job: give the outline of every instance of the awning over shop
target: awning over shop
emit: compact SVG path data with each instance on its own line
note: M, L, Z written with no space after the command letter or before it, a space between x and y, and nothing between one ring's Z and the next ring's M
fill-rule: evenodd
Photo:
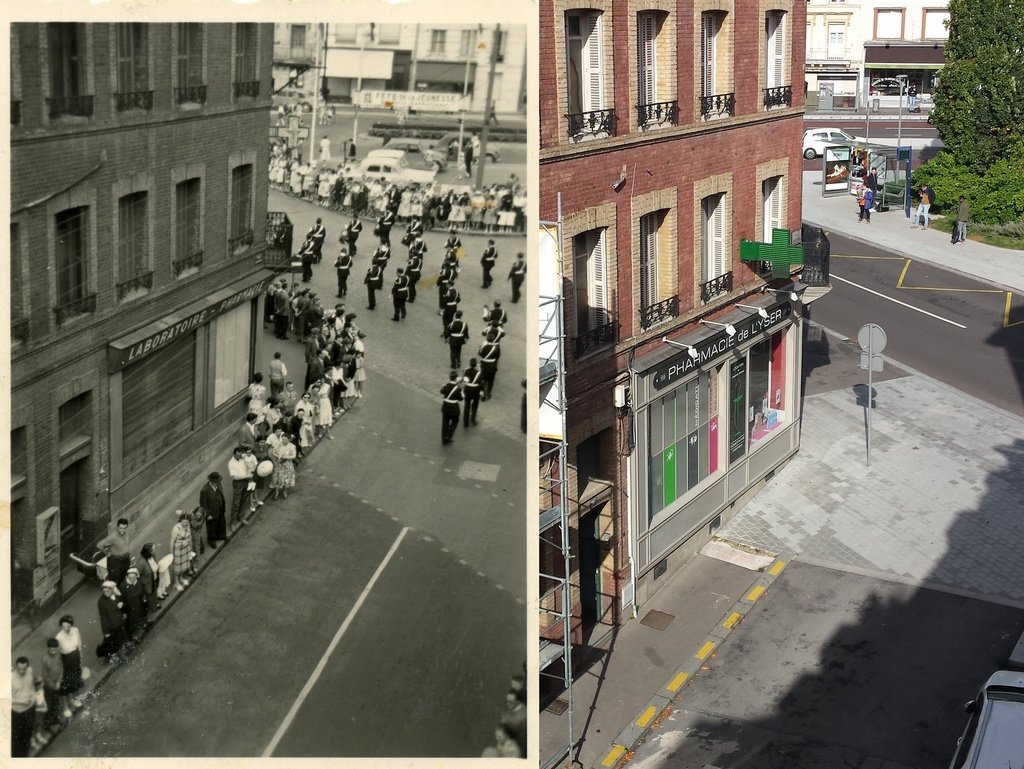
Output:
M864 60L865 66L875 69L906 69L910 68L927 69L941 68L944 64L944 43L899 44L878 42L873 41L865 43L865 55Z
M326 58L326 73L328 77L374 79L387 80L392 79L394 51L390 50L372 50L333 48L328 48Z
M466 61L443 62L421 61L416 63L416 82L455 84L463 85L466 75ZM476 63L470 63L469 82L474 82Z

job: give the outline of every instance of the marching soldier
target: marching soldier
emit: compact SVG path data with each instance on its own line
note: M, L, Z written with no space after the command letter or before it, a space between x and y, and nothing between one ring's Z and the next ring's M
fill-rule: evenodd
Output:
M371 259L371 263L380 265L384 269L385 269L391 256L390 246L381 243L376 249Z
M508 315L501 307L501 302L496 300L492 309L485 304L483 314L483 319L486 325L482 333L486 336L493 332L497 335L495 341L499 341L505 335L504 326L508 319Z
M308 236L300 248L298 255L301 261L302 269L302 282L310 282L312 275L312 267L315 257L315 247L313 239Z
M383 285L383 269L379 264L373 263L369 268L363 281L367 287L368 301L368 310L374 310L376 305L375 296L375 291L381 289Z
M442 336L447 338L448 333L448 329L455 317L461 297L454 284L447 284L447 288L443 296L442 319Z
M446 334L450 350L450 364L451 368L457 368L461 366L461 350L463 345L468 341L469 335L469 331L468 324L462 319L463 313L461 310L456 310L453 321L447 326Z
M398 268L395 280L392 287L392 295L394 311L392 321L400 321L406 317L406 302L408 297L409 287L409 280L403 268Z
M512 302L517 303L520 297L521 288L524 282L527 269L526 266L523 253L518 253L515 262L510 270L508 278L511 282L512 286Z
M489 239L488 244L481 257L480 262L482 269L483 277L482 288L489 288L492 283L491 271L495 265L498 254L493 239Z
M409 246L409 255L415 254L421 257L424 257L428 249L421 235L418 235Z
M442 396L442 443L447 444L451 442L459 422L460 410L460 403L463 399L462 391L457 380L457 371L451 370L449 377L449 381L442 386L440 392Z
M344 234L344 238L347 244L347 251L353 258L357 252L356 243L362 230L362 224L360 220L357 216L353 215L352 219L346 227Z
M462 246L461 239L456 235L456 230L453 226L449 231L449 235L444 244L445 251L457 252Z
M402 240L402 244L410 248L417 238L422 236L424 231L424 227L422 222L419 217L412 217L409 222Z
M347 294L347 282L353 263L352 258L343 248L339 253L334 266L336 269L338 284L338 292L336 296L343 299Z
M390 232L396 220L396 215L392 209L389 207L378 217L375 231L379 238L381 244L390 247Z
M312 238L314 242L314 263L320 263L322 259L322 248L326 238L326 229L322 223L322 219L318 217L315 224L307 234L307 238Z
M463 372L463 392L465 404L463 415L463 425L466 429L470 424L477 425L477 412L481 395L482 381L482 373L477 366L477 358L471 358L467 369Z
M458 273L457 265L451 262L446 260L441 269L438 275L439 305L439 309L443 310L444 304L444 292L445 288L449 284L453 286Z
M410 253L406 268L406 274L409 279L409 291L408 302L413 303L416 298L416 286L421 277L423 260L421 255Z
M478 351L480 362L482 385L482 391L481 400L488 400L491 396L497 371L500 354L500 346L495 332L488 332L486 340L480 347Z

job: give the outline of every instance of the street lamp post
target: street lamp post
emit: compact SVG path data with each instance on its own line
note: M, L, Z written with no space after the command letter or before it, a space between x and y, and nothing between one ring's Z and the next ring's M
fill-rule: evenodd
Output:
M903 95L906 88L907 75L897 75L896 79L899 83L898 121L897 132L897 168L899 163L899 149L902 145L901 140L902 120ZM909 169L908 167L904 185L904 206L905 214L909 219L910 187Z

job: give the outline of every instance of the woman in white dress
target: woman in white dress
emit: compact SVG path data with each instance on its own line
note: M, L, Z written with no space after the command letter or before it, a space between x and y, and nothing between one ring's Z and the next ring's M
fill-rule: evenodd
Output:
M317 418L316 422L317 428L317 434L321 437L326 437L331 440L334 439L330 432L330 428L333 423L333 409L331 400L332 392L332 386L330 382L323 380L318 380L314 385L314 391L319 399Z

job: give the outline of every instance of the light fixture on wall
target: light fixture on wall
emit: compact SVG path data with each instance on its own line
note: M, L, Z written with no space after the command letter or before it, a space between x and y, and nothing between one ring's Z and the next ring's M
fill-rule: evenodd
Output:
M617 192L621 189L625 182L627 177L627 167L624 163L621 170L620 175L617 180L613 182L612 186L613 190Z
M698 352L696 348L687 344L673 341L663 337L661 341L671 346L686 350L690 358L694 360L698 360Z
M788 294L789 299L794 302L798 301L800 297L797 292L792 290L788 291L782 290L778 290L763 286L761 290L763 292L769 292L776 295L781 294L785 295Z
M722 323L714 321L702 320L699 322L704 325L723 328L730 338L736 336L736 329L730 324Z
M767 319L768 315L767 310L762 307L757 307L738 303L734 306L745 309L754 311L763 319Z

